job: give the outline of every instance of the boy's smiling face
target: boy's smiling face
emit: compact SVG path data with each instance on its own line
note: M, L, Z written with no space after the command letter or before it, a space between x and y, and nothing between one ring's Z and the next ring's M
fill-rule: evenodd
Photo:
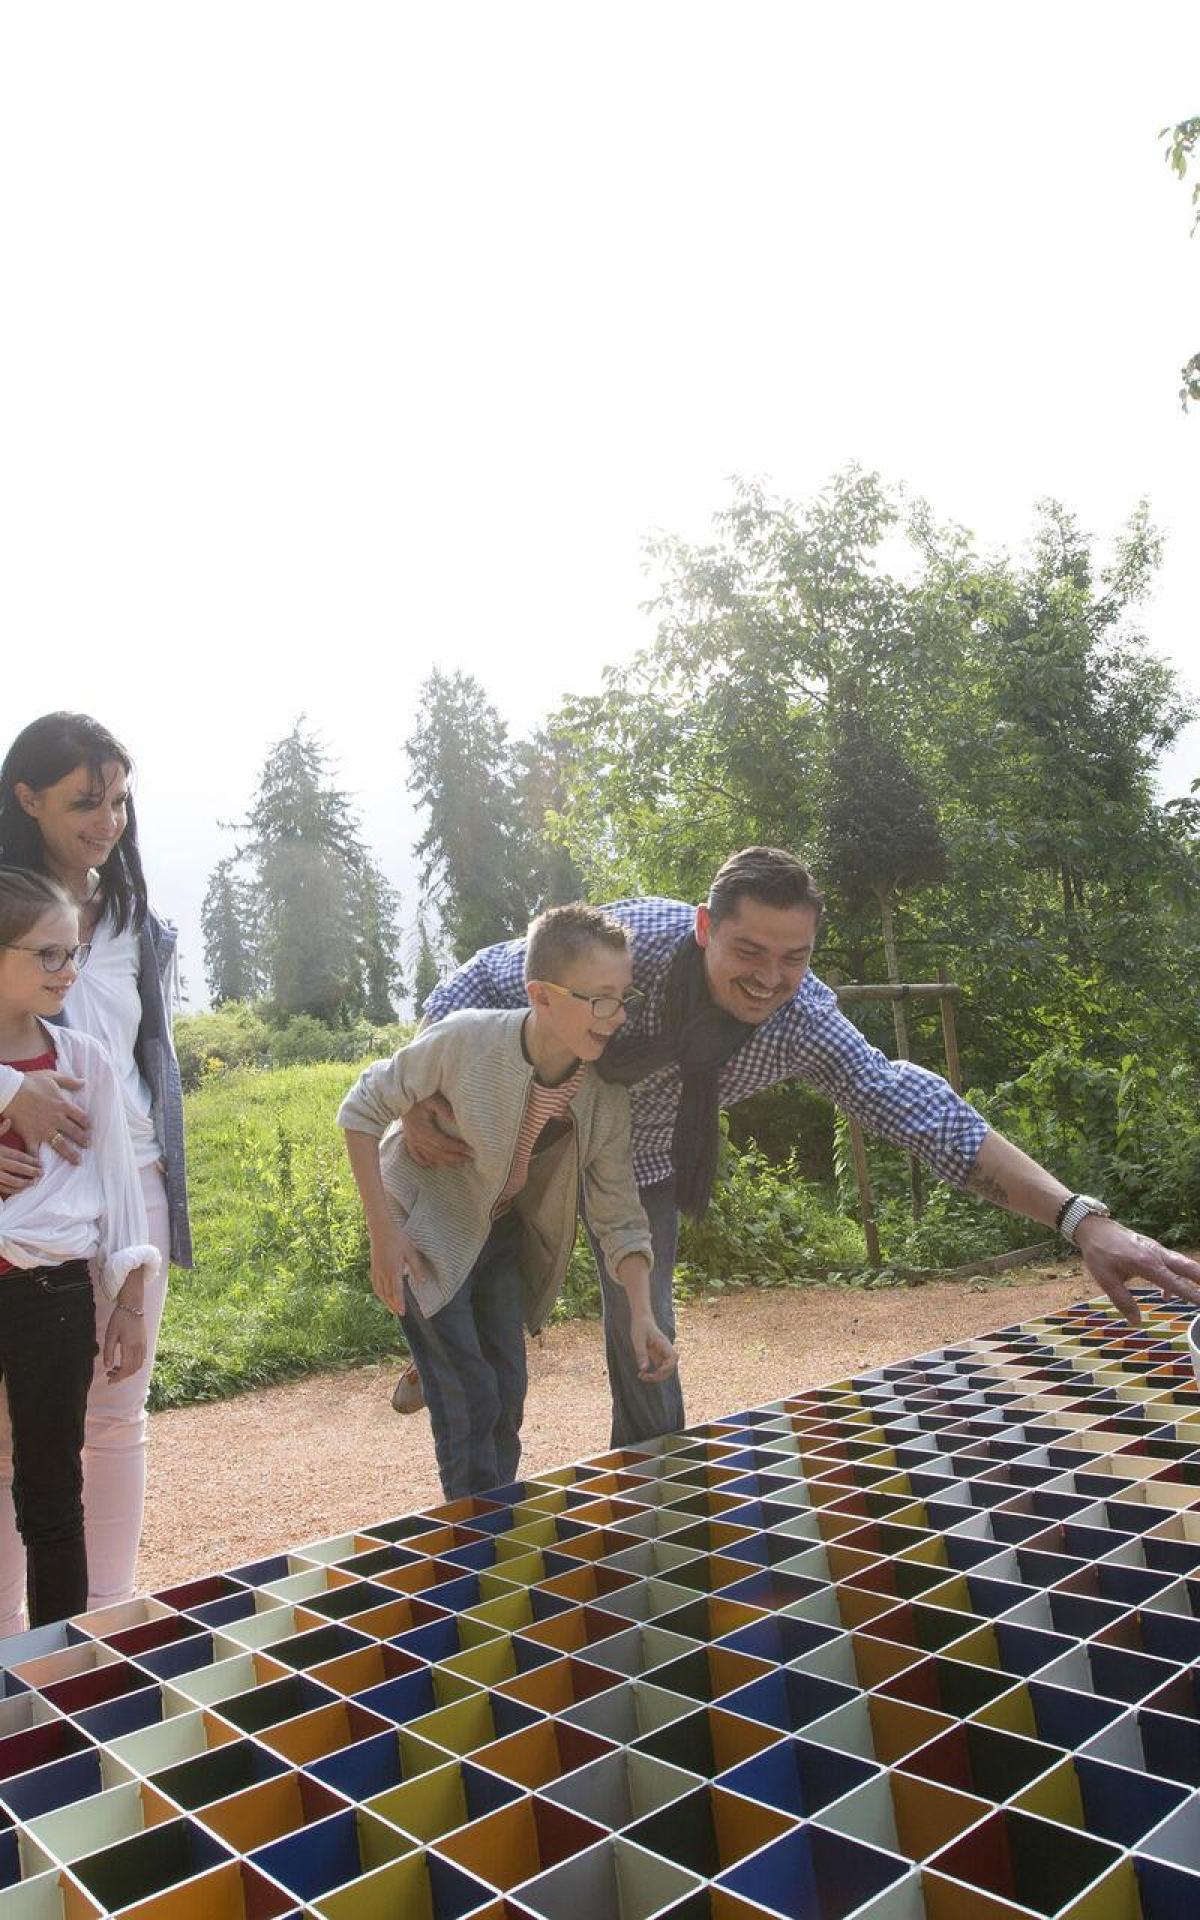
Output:
M581 956L563 968L559 982L530 980L526 989L540 1033L565 1052L587 1062L599 1059L611 1037L624 1023L627 1017L623 1006L603 1018L593 1011L591 1002L600 999L620 1000L631 990L633 974L631 953L597 941Z

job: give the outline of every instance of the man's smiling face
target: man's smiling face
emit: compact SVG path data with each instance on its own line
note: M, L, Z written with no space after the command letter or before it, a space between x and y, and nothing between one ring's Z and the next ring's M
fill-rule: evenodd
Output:
M704 951L706 978L711 998L725 1011L745 1023L762 1024L791 999L808 972L820 917L812 905L776 907L742 894L729 912L715 924L708 906L697 907L695 930L697 942Z

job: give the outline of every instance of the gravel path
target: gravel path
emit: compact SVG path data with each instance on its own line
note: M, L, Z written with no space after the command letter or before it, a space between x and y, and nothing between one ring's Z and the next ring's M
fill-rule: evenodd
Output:
M247 1394L222 1403L156 1414L151 1420L148 1500L138 1580L143 1591L433 1503L440 1498L427 1416L399 1417L389 1407L396 1368L371 1366ZM689 1420L703 1420L1067 1305L1088 1288L1078 1265L1023 1269L1016 1285L941 1284L914 1291L763 1291L694 1303L679 1312L679 1335ZM598 1323L573 1323L552 1329L532 1347L522 1469L528 1475L604 1449L608 1436L609 1403Z

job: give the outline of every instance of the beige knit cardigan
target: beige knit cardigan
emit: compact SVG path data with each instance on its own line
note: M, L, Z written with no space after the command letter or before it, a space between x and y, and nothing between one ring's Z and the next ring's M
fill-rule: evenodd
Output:
M391 1058L368 1067L348 1093L337 1115L339 1127L380 1138L381 1175L390 1203L424 1257L430 1276L412 1285L421 1313L432 1316L462 1286L490 1234L494 1207L507 1182L534 1073L520 1041L527 1010L463 1010L439 1021ZM571 1105L567 1132L531 1161L529 1179L512 1204L520 1223L520 1251L526 1324L534 1333L546 1322L563 1280L574 1241L580 1183L587 1219L601 1246L611 1274L630 1252L652 1257L649 1225L639 1200L630 1153L630 1111L626 1089L603 1082L589 1066ZM410 1107L437 1092L448 1098L455 1116L454 1132L472 1147L474 1158L460 1168L419 1168L408 1154L399 1122Z

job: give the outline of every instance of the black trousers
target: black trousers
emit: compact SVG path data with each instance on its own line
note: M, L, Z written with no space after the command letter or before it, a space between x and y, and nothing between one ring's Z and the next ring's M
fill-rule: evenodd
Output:
M72 1261L62 1265L0 1273L0 1372L8 1394L13 1452L13 1499L17 1526L26 1548L28 1620L32 1628L85 1610L88 1588L82 1500L82 1457L85 1409L97 1350L93 1291L86 1262Z

